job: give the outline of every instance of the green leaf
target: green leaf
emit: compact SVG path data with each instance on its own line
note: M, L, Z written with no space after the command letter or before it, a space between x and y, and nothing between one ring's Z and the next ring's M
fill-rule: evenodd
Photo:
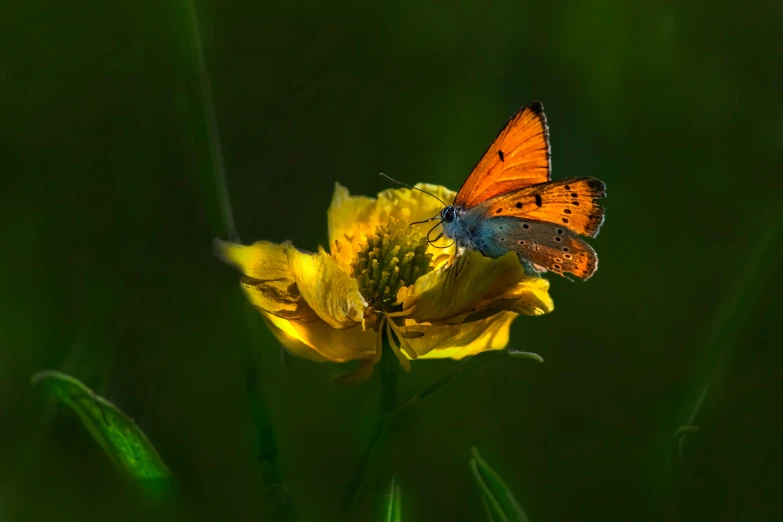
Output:
M517 358L531 359L543 364L543 358L539 355L535 353L515 350L493 350L480 353L464 359L459 365L433 384L426 387L409 399L405 406L424 399L438 392L445 387L464 375L473 371L489 363L509 357Z
M470 449L473 456L469 462L471 471L475 481L480 490L488 518L492 522L529 522L526 514L504 482L501 478L480 455L475 447Z
M386 496L386 505L384 511L383 522L402 522L401 505L401 494L400 487L396 481L396 477L392 477L388 493Z
M111 461L128 477L142 482L144 489L150 493L159 494L167 488L171 474L144 433L135 425L134 421L109 401L98 395L75 378L61 372L46 370L35 373L30 381L33 385L44 384L66 404L76 412L92 436L103 449Z

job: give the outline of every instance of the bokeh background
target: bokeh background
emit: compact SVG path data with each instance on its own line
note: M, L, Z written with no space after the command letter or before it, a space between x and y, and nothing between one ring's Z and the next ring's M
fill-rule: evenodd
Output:
M510 346L542 354L545 364L519 360L482 367L410 410L394 431L395 467L403 495L404 521L484 520L483 507L468 470L469 448L475 445L513 489L531 520L780 520L783 516L783 404L780 339L783 238L780 227L783 120L779 55L783 4L678 2L401 2L386 6L363 3L224 1L195 3L234 215L242 241L290 239L304 249L327 243L325 214L335 181L370 196L388 187L378 171L409 182L425 181L457 188L511 112L533 98L544 101L551 130L554 177L593 175L608 183L607 222L594 244L601 268L589 283L551 280L557 310L546 317L517 319ZM373 520L378 498L371 491L346 512L344 494L378 415L379 377L358 388L335 388L328 376L345 367L312 363L285 355L239 290L236 273L211 255L211 238L224 235L200 89L199 60L186 2L91 1L4 3L2 32L0 238L0 520L268 520L271 504L257 454L254 413L246 382L253 374L280 452L275 459L303 520ZM28 383L31 373L46 368L69 372L123 408L144 429L178 479L179 494L161 505L147 504L115 471L74 414ZM455 361L421 361L400 381L403 394L411 394L454 368ZM680 458L675 431L688 423L702 428L686 440Z

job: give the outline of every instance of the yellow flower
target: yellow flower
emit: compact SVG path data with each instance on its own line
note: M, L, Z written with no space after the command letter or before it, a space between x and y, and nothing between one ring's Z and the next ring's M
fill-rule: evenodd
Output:
M519 315L541 315L553 310L548 281L539 277L527 277L514 252L494 260L472 250L460 253L444 239L428 245L425 236L432 224L410 224L437 215L443 205L434 198L408 188L383 190L377 197L351 196L347 189L337 183L328 213L330 253L319 247L316 253L301 252L288 242L279 244L263 241L247 246L216 240L216 252L242 272L241 284L249 300L257 307L278 339L292 353L315 361L362 361L352 379L363 380L371 375L373 364L380 359L382 335L386 333L393 350L407 371L412 358L461 358L488 350L502 349L508 344L510 324ZM445 201L453 201L455 193L441 186L422 184L416 185Z

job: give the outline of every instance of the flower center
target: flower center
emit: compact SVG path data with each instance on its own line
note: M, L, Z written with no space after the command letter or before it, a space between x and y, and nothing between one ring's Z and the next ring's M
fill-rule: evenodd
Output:
M379 301L390 303L394 301L400 288L413 284L418 277L432 270L432 254L426 253L427 241L421 234L412 231L404 221L391 218L388 224L379 226L373 234L367 237L366 241L353 264L353 277L358 280L360 293L373 308L380 308L372 305Z

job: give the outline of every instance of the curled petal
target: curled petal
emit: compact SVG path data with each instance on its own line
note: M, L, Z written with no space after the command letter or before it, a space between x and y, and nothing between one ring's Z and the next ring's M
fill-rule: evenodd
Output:
M394 333L391 327L391 322L386 320L386 331L387 339L391 348L393 352L400 362L403 368L406 372L410 372L411 368L410 362L402 352L399 345L397 343L394 338Z
M436 325L416 323L410 320L406 321L407 326L402 328L403 332L410 331L425 334L419 337L406 339L420 358L448 358L459 359L488 350L497 350L505 348L509 340L509 330L512 322L518 315L512 312L504 311L483 319L458 325L450 325L440 324Z
M554 310L554 303L548 292L549 288L549 281L542 278L524 278L513 291L503 296L503 299L513 299L511 305L508 309L520 314L532 316L547 314Z
M237 267L243 274L241 281L242 287L250 301L260 309L274 315L287 319L307 321L317 320L318 317L299 292L294 276L289 265L287 250L292 248L290 243L277 244L266 241L260 241L248 246L215 240L214 246L217 255L227 262Z
M475 311L483 301L490 301L511 291L518 286L524 275L524 271L515 253L510 252L497 259L489 258L478 252L467 251L456 259L452 265L445 269L433 271L419 278L413 286L398 294L398 301L402 298L403 310L417 305L417 310L410 316L418 321L429 322L447 321Z
M334 328L349 328L363 322L364 311L368 307L358 289L358 283L346 273L320 248L317 254L304 253L296 249L289 243L277 244L265 241L259 241L249 246L220 241L216 241L215 246L217 252L223 259L239 268L243 272L242 286L251 302L264 311L284 319L308 322L321 320Z
M538 277L526 277L512 290L496 298L482 301L474 311L448 320L453 324L457 324L479 320L490 316L502 311L512 311L522 315L534 316L546 314L554 310L554 304L548 293L549 281Z
M343 362L360 359L373 359L375 355L375 332L371 330L364 330L358 325L352 328L340 329L333 328L323 321L302 322L298 321L289 321L270 314L264 313L264 317L278 340L293 354L308 359L322 362L326 361Z
M359 291L357 280L349 276L321 247L317 254L304 253L292 248L287 249L288 262L300 294L319 317L332 328L340 329L353 327L358 323L364 324L364 313L368 306Z

